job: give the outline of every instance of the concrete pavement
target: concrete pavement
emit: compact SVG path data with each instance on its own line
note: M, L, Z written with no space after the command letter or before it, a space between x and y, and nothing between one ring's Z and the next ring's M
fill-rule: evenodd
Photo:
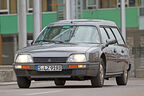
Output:
M13 66L11 65L0 65L0 82L4 82L4 81L8 82L12 81L16 81L16 77L14 71L13 70Z
M19 89L17 85L15 84L8 84L0 85L0 96L144 96L144 78L140 78L142 79L130 79L127 86L117 86L115 81L116 80L112 79L108 81L106 79L104 87L102 88L92 88L91 85L90 81L68 81L64 87L56 87L52 81L51 81L33 82L30 88L28 89Z

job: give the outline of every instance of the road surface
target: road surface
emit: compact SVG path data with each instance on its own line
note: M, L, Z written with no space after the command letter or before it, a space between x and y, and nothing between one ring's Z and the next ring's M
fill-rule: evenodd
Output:
M9 83L10 84L3 83L5 84L0 83L0 96L144 96L144 79L130 79L127 86L117 86L115 80L113 79L109 80L105 80L105 86L104 84L103 88L92 88L91 85L90 81L68 81L64 87L56 87L52 81L33 82L30 88L28 89L19 89L17 85Z

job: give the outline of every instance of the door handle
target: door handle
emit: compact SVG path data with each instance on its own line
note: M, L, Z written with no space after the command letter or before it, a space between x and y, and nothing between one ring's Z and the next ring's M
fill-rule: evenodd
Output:
M115 48L114 51L115 54L117 52Z
M124 50L121 50L121 53L124 53Z

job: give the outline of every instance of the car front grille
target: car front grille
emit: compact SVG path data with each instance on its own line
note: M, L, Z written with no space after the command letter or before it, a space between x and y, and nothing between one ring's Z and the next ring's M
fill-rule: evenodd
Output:
M66 63L67 59L67 57L34 57L34 63Z

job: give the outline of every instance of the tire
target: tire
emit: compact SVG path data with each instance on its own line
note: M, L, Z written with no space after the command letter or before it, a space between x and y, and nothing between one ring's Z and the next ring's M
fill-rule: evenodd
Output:
M93 77L92 77L91 81L92 87L102 87L104 83L105 69L104 62L102 58L100 61L100 62L97 76Z
M116 81L117 85L127 85L128 79L128 71L126 69L123 73L123 74L120 75L122 76L116 77Z
M54 82L56 86L64 86L66 82L66 80L62 79L55 79Z
M17 83L19 88L29 88L31 84L31 80L30 80L26 77L17 77Z

